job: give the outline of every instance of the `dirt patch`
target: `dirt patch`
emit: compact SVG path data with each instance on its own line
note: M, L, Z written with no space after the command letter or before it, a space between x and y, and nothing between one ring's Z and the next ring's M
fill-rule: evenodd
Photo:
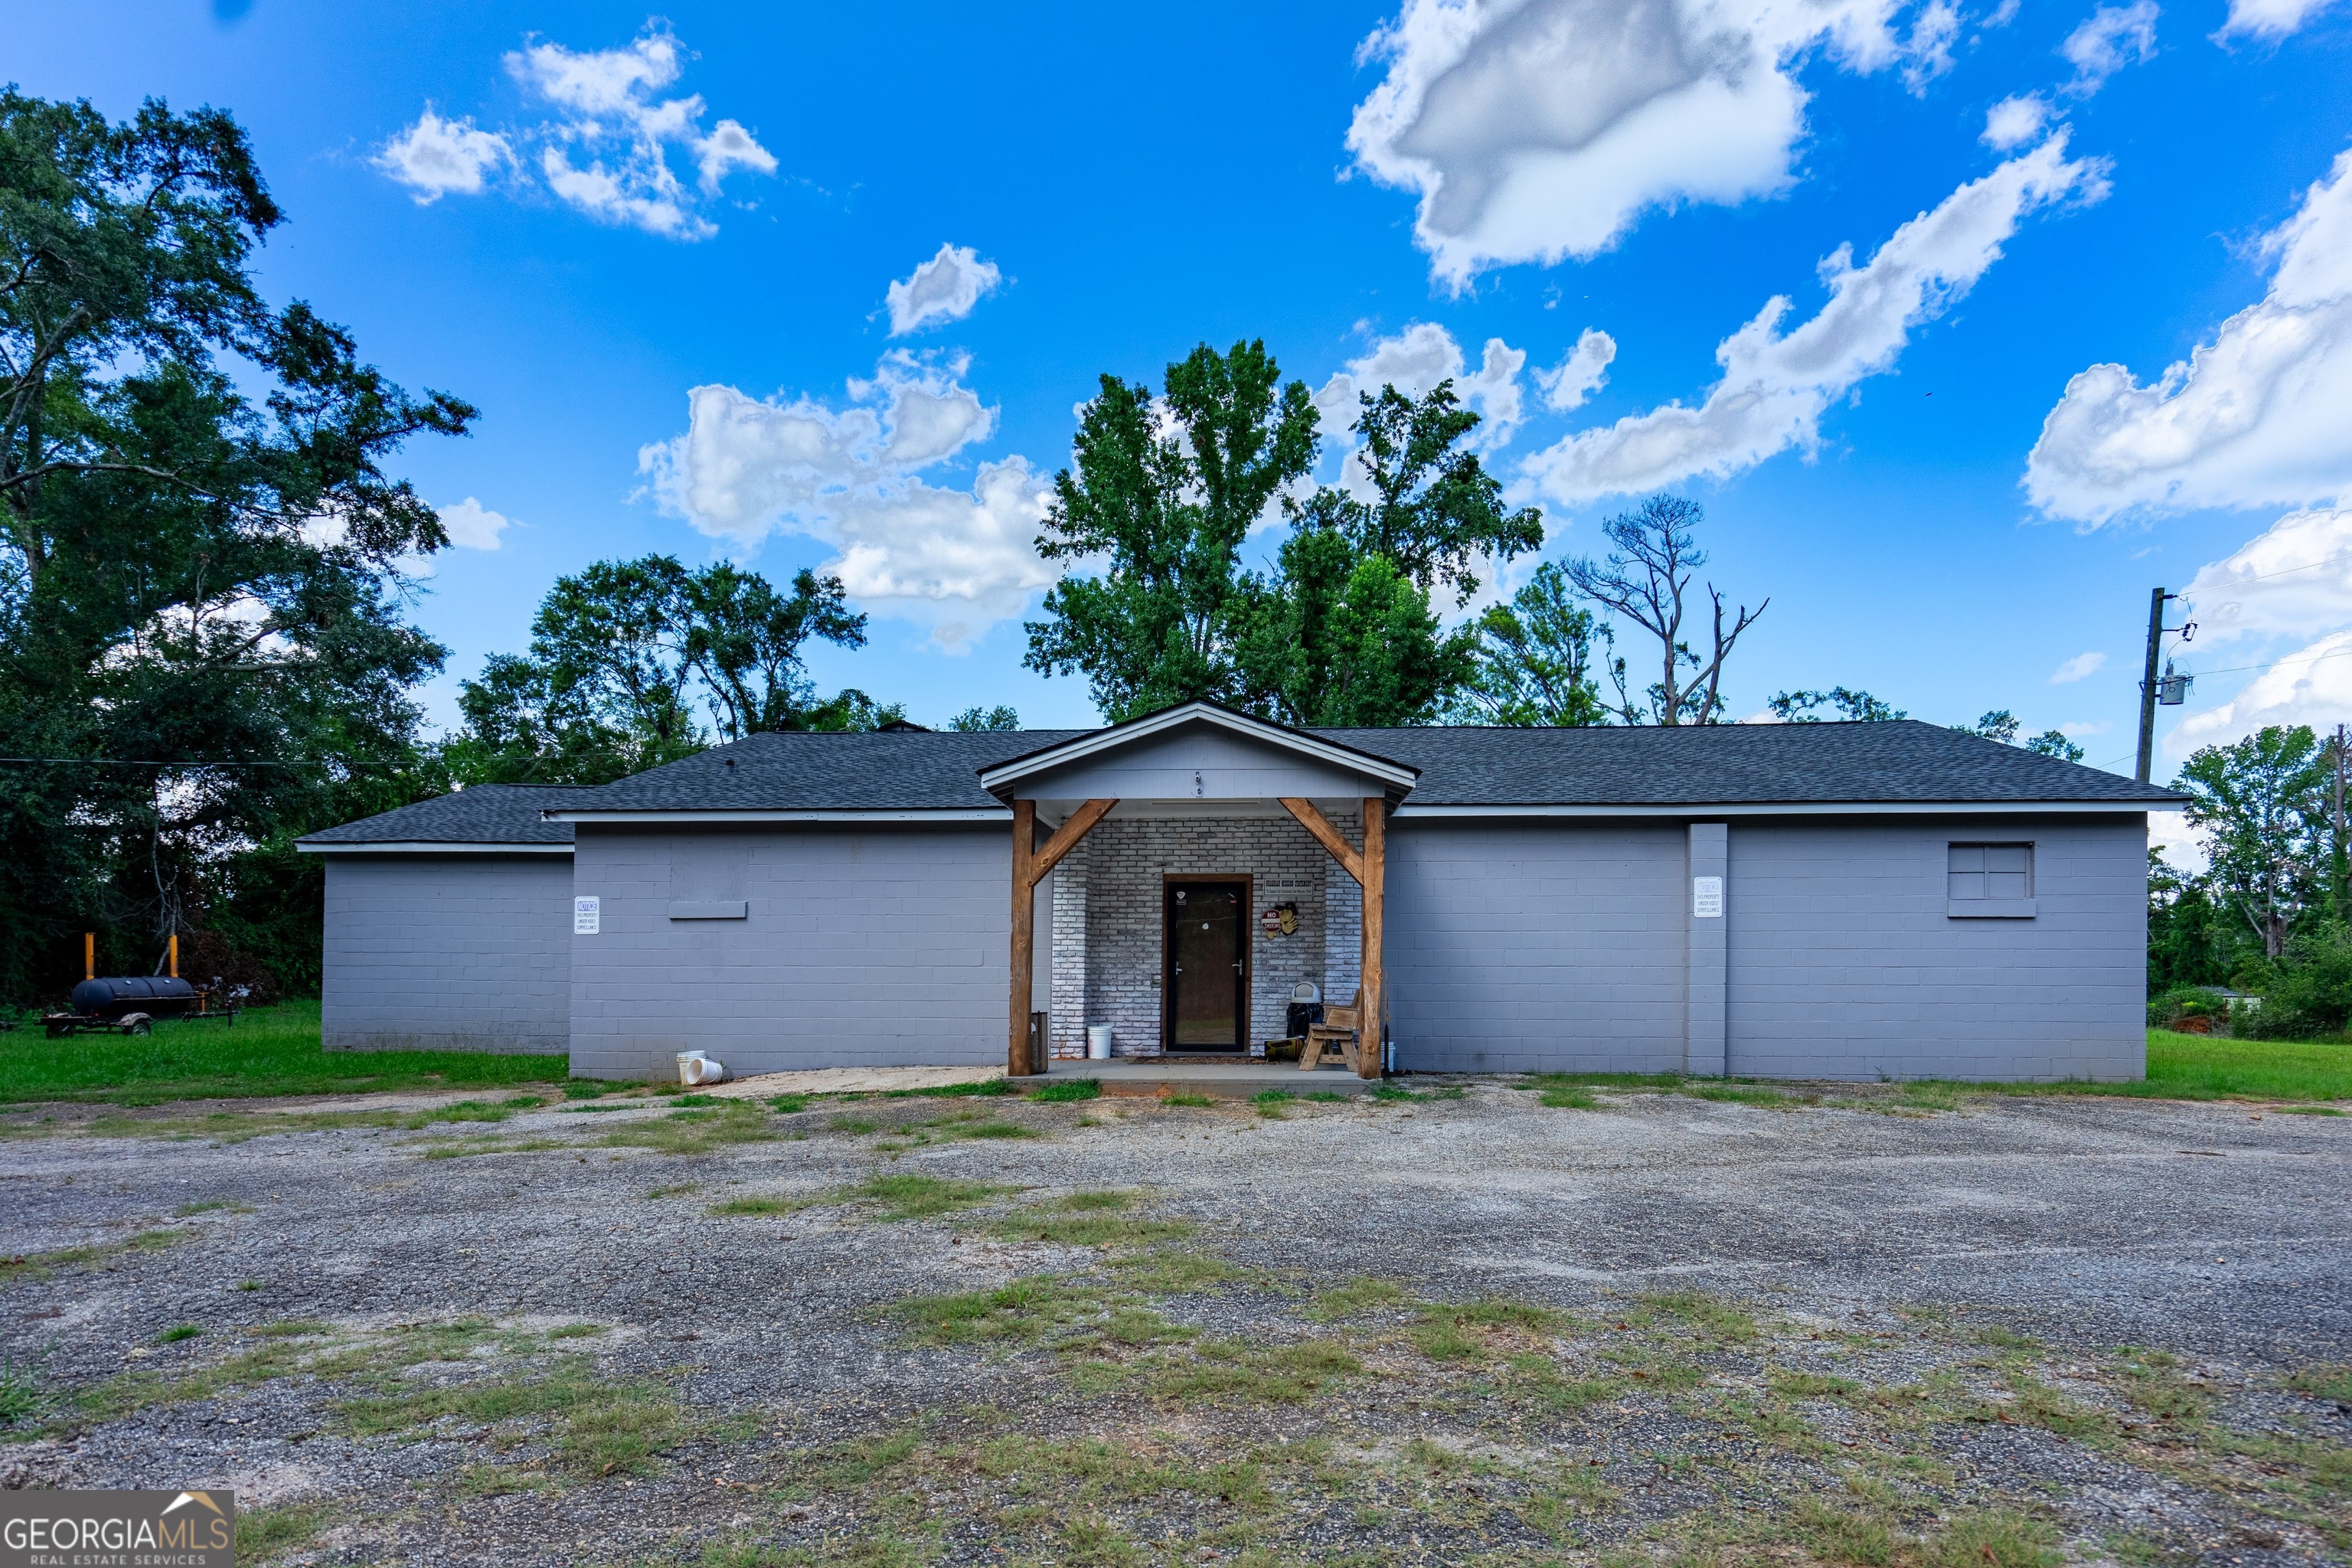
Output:
M2352 1134L2341 1121L2145 1101L1994 1100L1952 1114L1595 1091L1591 1110L1493 1083L1412 1099L1255 1108L791 1095L635 1101L608 1113L549 1096L482 1126L410 1122L447 1104L180 1122L0 1143L6 1346L0 1475L10 1486L238 1485L269 1561L515 1563L2343 1563L2352 1510Z

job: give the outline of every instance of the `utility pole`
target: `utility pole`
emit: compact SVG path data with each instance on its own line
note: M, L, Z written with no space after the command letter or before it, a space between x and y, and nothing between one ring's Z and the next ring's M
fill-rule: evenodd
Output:
M2158 694L2158 666L2164 605L2171 596L2160 586L2153 590L2147 641L2144 679L2142 683L2136 779L2144 784L2150 781L2155 710Z
M2332 888L2335 896L2336 918L2341 921L2347 918L2347 868L2345 803L2347 731L2347 725L2338 723L2332 747L2332 810L2333 843L2331 852Z

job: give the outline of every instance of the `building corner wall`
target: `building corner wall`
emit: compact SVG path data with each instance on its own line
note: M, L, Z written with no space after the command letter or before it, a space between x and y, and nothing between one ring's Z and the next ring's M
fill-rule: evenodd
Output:
M1687 931L1685 967L1686 988L1685 1072L1696 1077L1724 1077L1727 1058L1727 1047L1729 904L1727 823L1689 824L1685 916Z

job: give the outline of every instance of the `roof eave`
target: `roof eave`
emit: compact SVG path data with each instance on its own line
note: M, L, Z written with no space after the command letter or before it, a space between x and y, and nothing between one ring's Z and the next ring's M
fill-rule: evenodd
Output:
M1010 801L1012 789L1024 779L1085 758L1118 749L1191 722L1206 722L1241 735L1374 777L1401 795L1412 791L1422 775L1418 768L1304 731L1238 712L1212 702L1197 700L1074 738L977 770L982 787L1001 800Z

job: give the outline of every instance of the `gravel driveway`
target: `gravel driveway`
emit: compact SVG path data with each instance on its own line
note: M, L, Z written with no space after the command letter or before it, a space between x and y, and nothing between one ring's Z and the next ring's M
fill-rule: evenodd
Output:
M1793 1110L1636 1092L1564 1109L1508 1080L1476 1080L1375 1102L1193 1106L913 1096L692 1105L642 1098L415 1108L25 1112L6 1119L5 1208L5 1476L10 1486L235 1486L249 1559L341 1563L2346 1563L2352 1534L2352 1120L2224 1105L1992 1096L1937 1112L1852 1087Z

